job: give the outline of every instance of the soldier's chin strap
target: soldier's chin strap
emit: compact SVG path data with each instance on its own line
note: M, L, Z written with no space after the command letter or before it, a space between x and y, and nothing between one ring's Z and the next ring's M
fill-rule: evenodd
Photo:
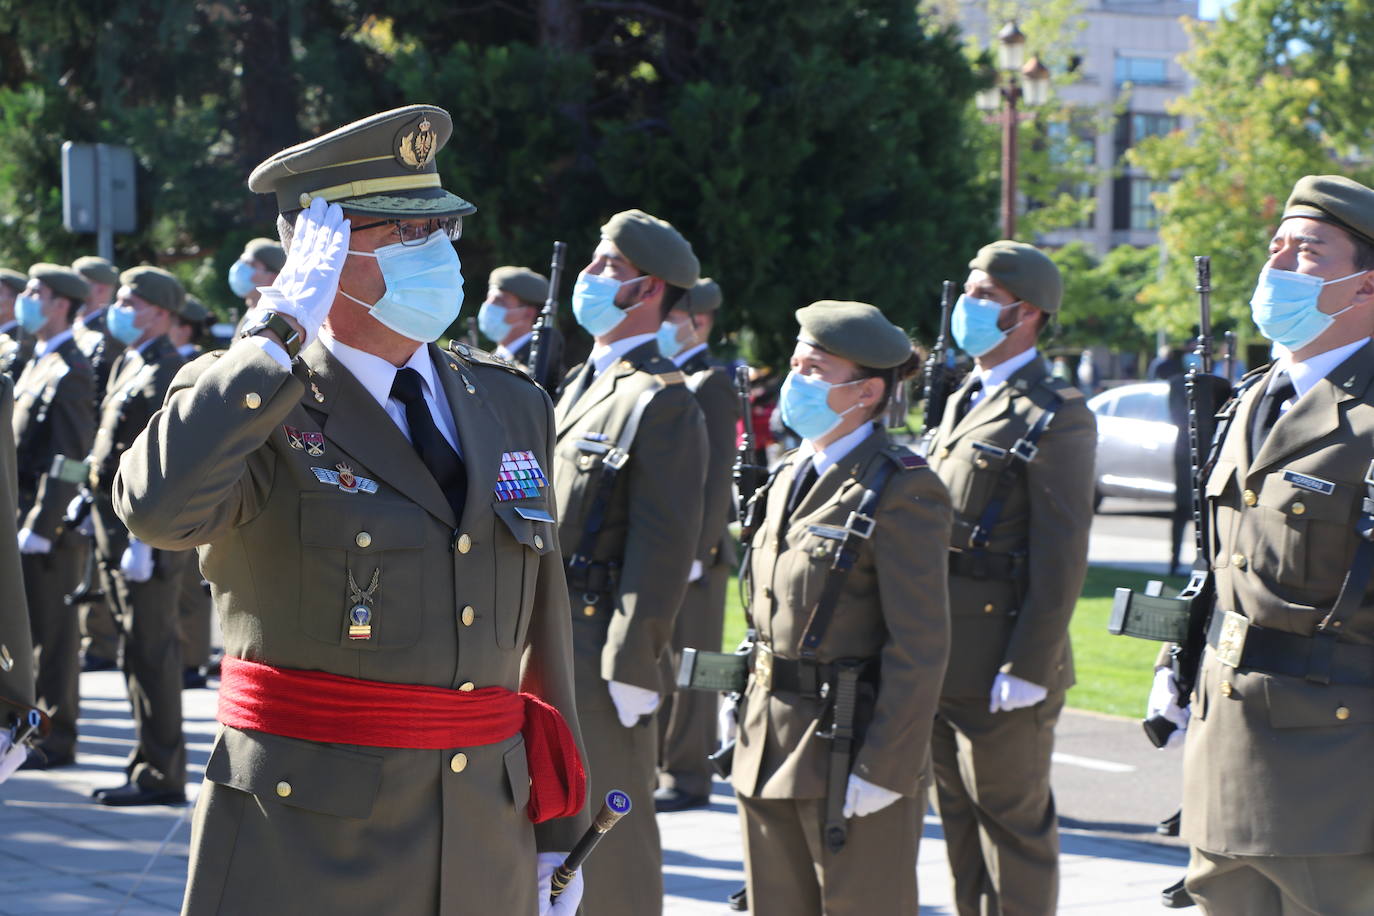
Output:
M1331 667L1341 629L1352 614L1362 603L1374 571L1374 460L1365 474L1366 495L1362 501L1361 513L1354 526L1360 537L1349 569L1333 607L1316 626L1308 662L1307 681L1326 686L1331 682Z

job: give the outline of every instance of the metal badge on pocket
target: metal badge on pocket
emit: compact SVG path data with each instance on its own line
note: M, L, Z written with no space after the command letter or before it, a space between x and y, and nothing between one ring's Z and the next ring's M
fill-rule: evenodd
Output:
M1240 667L1250 623L1248 618L1238 613L1226 611L1223 619L1220 636L1215 650L1219 661L1232 668Z

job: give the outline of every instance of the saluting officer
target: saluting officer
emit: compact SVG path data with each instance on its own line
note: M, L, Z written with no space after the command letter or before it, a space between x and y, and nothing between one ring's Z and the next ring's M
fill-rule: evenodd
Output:
M601 916L652 916L662 910L661 846L653 809L656 774L657 726L653 715L666 689L661 668L698 546L708 446L701 412L678 367L659 353L654 336L666 314L697 282L699 265L690 245L669 223L637 210L616 214L604 226L591 263L580 273L573 291L573 311L580 325L596 340L588 362L568 375L557 408L557 485L560 542L568 558L567 579L573 613L578 707L588 749L593 799L613 788L624 789L642 815L628 818L603 840L587 867L586 911Z
M952 398L930 448L931 466L950 490L954 511L950 572L951 653L932 741L938 805L953 875L956 904L960 914L1047 914L1055 911L1058 888L1058 838L1050 771L1055 726L1073 677L1068 625L1085 577L1092 510L1095 422L1080 392L1049 375L1036 340L1062 301L1062 280L1054 262L1023 242L999 241L983 247L969 264L971 270L950 322L957 345L975 359L976 369Z
M671 310L658 331L658 347L686 376L686 386L695 394L705 420L708 451L701 532L685 596L675 624L667 685L673 685L678 655L685 646L716 650L722 639L727 584L734 559L732 541L727 530L733 502L732 475L738 407L733 384L726 371L711 364L708 338L723 297L716 281L703 277ZM712 778L707 756L716 749L718 695L707 691L693 690L669 693L660 712L659 787L655 794L656 811L677 811L708 805Z
M587 825L573 689L569 611L553 517L551 404L525 376L462 344L445 351L433 344L457 318L463 298L460 263L452 243L473 206L442 188L434 157L453 132L449 113L427 104L377 114L273 155L251 173L250 190L275 194L289 259L231 348L203 356L180 372L162 409L122 458L114 489L115 507L133 535L161 550L196 546L212 586L225 642L217 736L196 811L184 912L573 913L581 896L577 881L549 911L549 877Z
M1216 597L1185 744L1182 834L1193 847L1185 887L1205 913L1363 915L1374 911L1374 799L1359 773L1374 751L1374 598L1371 591L1374 433L1374 191L1342 176L1306 176L1297 182L1286 204L1250 304L1258 330L1289 354L1245 377L1204 491L1215 521L1211 564L1216 577ZM1178 698L1166 668L1155 693Z
M17 379L31 355L33 346L33 336L21 332L15 313L16 298L25 291L28 283L27 274L7 268L0 268L0 374L8 375L12 380Z
M184 362L167 335L174 317L185 309L185 292L177 278L163 269L144 265L121 273L117 305L106 313L111 332L128 343L113 368L100 411L96 435L89 459L95 541L104 592L119 621L123 668L134 718L136 742L125 768L127 780L123 786L95 790L94 797L103 804L114 806L184 802L186 758L181 708L182 670L177 632L177 599L182 575L190 556L187 551L159 550L131 535L114 512L111 489L121 456L148 423Z
M739 797L749 904L756 916L911 914L918 910L915 868L924 803L919 789L948 648L947 565L951 514L946 488L917 455L890 440L878 421L896 388L919 364L908 337L870 304L821 300L796 312L800 330L779 404L787 424L802 437L756 497L747 569L750 622L757 632L733 761L733 784ZM831 738L851 729L853 746ZM836 697L858 695L852 710Z
M0 372L0 783L26 760L25 746L13 743L34 705L34 675L32 643L15 523L17 506L15 451L12 425L14 401L12 380Z
M76 586L79 573L78 533L64 523L65 510L76 493L76 484L52 475L54 458L62 456L79 462L91 447L95 428L91 368L72 336L71 317L89 293L86 282L75 270L43 262L30 268L27 290L15 303L20 325L36 338L33 357L16 383L13 428L17 451L19 528L18 539L36 659L36 696L40 708L52 718L52 731L38 744L25 767L48 769L75 763L79 693L79 633L76 609L65 603L63 597Z

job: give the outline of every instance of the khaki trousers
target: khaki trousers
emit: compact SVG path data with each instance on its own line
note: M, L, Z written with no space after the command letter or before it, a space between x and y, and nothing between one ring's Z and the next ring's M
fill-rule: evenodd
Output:
M1374 854L1308 857L1231 856L1208 852L1193 848L1186 876L1186 887L1204 913L1225 916L1240 914L1247 916L1366 916L1374 911Z
M1059 847L1056 810L1049 780L1055 728L1065 698L1061 690L1032 707L990 714L986 698L942 698L931 738L937 802L954 882L955 901L959 916L1042 916L1056 912Z
M76 586L82 560L80 546L86 540L70 531L64 531L57 536L49 553L20 555L34 650L35 692L37 705L51 717L52 732L37 745L50 759L75 755L79 712L80 636L76 608L67 605L63 598Z
M750 912L756 916L911 916L917 912L916 864L924 810L924 791L915 798L903 797L884 809L864 817L849 819L846 845L837 853L829 852L822 839L825 799L786 799L738 797Z
M668 695L658 714L660 722L659 787L677 789L691 795L708 796L711 790L713 772L706 758L717 749L717 717L720 693L700 690L681 690ZM673 641L674 679L682 649L688 647L717 652L721 644L730 567L729 563L721 562L705 570L701 578L689 584L676 621Z

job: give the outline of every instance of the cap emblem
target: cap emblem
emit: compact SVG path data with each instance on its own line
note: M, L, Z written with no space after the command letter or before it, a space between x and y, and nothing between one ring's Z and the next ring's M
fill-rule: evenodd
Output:
M401 138L397 155L404 164L416 169L422 169L432 161L435 153L436 137L428 118L423 118L415 129Z

